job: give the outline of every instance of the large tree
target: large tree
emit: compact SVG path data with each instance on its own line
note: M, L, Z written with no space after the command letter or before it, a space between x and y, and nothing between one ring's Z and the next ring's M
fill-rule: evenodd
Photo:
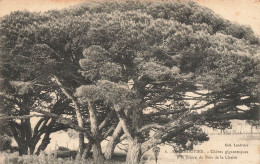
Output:
M234 24L214 14L211 10L199 6L192 2L146 2L129 1L125 2L113 2L91 3L84 4L59 11L51 11L41 14L34 13L30 18L28 12L16 12L1 19L1 49L2 47L1 58L5 59L12 59L12 55L24 53L30 56L25 66L24 58L17 58L13 64L10 60L1 68L6 82L11 85L12 78L25 84L41 77L37 82L44 82L46 88L41 88L36 95L47 89L58 92L64 100L71 102L65 106L73 107L77 117L78 129L84 132L92 146L95 160L103 159L100 143L110 134L110 138L105 153L105 158L110 158L116 144L126 137L128 141L127 163L138 163L144 153L156 145L167 143L172 145L176 150L191 149L193 144L208 140L207 135L198 128L202 125L224 128L230 119L258 119L259 111L259 63L260 43L259 39L253 32L250 27ZM42 65L40 60L34 60L34 57L47 58ZM81 139L80 154L84 153L82 134ZM21 78L24 71L29 78ZM17 75L17 71L19 76L10 77L5 74ZM19 20L27 20L20 25ZM24 43L31 46L22 46Z
M16 126L13 132L20 149L20 155L29 153L27 150L29 146L31 154L34 152L34 148L40 138L44 133L43 143L36 152L37 154L41 151L45 149L50 140L50 133L66 128L75 126L66 121L66 126L62 126L58 128L53 127L58 116L62 114L70 115L74 115L73 119L77 122L78 126L80 143L79 148L79 157L83 154L84 146L84 132L89 142L87 149L89 149L97 136L93 130L96 128L92 120L88 118L93 116L92 111L82 107L74 97L73 93L76 87L90 82L83 79L77 71L79 56L83 56L79 51L83 49L78 43L84 43L84 39L80 38L87 29L89 25L88 20L84 25L83 18L77 19L69 18L69 20L74 20L69 24L65 24L68 18L62 20L63 21L56 20L52 12L47 16L40 15L36 13L22 12L15 12L10 15L3 18L1 24L1 33L3 34L1 38L2 65L1 74L3 87L1 89L1 96L3 105L1 112L6 115L0 119L12 120L17 119L25 120L27 124L23 123L22 127L28 128L18 128L19 124L15 121L8 121ZM100 142L110 134L115 126L110 127L116 119L111 120L113 113L110 109L101 103L100 107L93 107L95 114L101 122L98 127ZM43 113L43 116L36 117L43 117L36 125L34 130L31 129L30 120L32 111ZM25 131L29 135L22 135L20 131ZM30 142L35 138L31 136L37 136L35 142ZM98 153L102 156L100 145ZM41 110L49 111L51 113L47 113ZM52 114L57 114L54 118ZM73 29L79 27L79 23L81 28ZM50 118L53 121L49 122ZM41 131L38 136L38 131Z
M142 154L154 146L165 142L187 149L187 142L197 143L208 139L201 131L197 130L198 126L203 124L222 127L221 122L225 125L227 119L251 119L258 114L258 62L259 49L257 45L238 38L220 33L211 33L207 30L209 25L199 24L192 26L184 24L172 19L156 19L144 12L121 11L115 11L109 15L105 13L97 14L89 33L91 34L88 39L93 43L83 53L84 57L79 61L83 75L87 79L92 80L96 84L80 86L77 90L77 96L84 101L94 101L102 100L111 105L118 115L122 129L128 138L128 146L127 163L138 163ZM249 108L248 112L238 107L244 104ZM152 137L148 135L151 129L155 132ZM196 101L191 104L186 104L192 101ZM208 91L206 93L200 90Z
M26 12L16 12L11 15L2 19L1 24L1 95L1 112L5 115L0 119L7 119L12 131L14 137L18 145L20 155L38 153L45 149L50 142L50 133L69 128L65 126L56 122L56 118L52 118L47 116L34 115L38 117L41 117L35 125L35 127L32 127L30 114L36 110L47 110L51 113L59 115L63 114L71 110L70 103L59 91L60 86L54 86L51 81L50 75L51 76L56 67L55 52L45 43L36 42L39 27L42 23L48 21L47 17L32 13ZM42 139L41 143L35 151L35 147L40 140ZM20 121L15 121L15 119L20 119Z

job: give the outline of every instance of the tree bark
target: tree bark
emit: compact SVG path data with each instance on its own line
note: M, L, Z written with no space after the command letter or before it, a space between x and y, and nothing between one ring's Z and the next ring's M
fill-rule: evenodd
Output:
M28 147L26 143L21 141L21 142L18 143L18 146L19 156L26 155L28 155Z
M24 126L25 135L26 145L27 145L29 150L28 154L33 155L35 148L35 147L37 143L35 145L33 140L32 142L32 131L31 127L30 118L29 119L25 119L24 124L21 126Z
M50 140L51 140L49 136L50 136L50 133L46 133L44 136L44 137L41 143L36 152L37 155L39 155L41 151L44 151L50 142Z
M122 131L121 124L118 124L110 139L109 140L108 144L107 144L104 156L105 156L105 159L111 159L113 153L116 145L119 141L120 134Z
M93 156L94 163L101 164L104 162L104 157L102 153L101 145L100 144L100 140L98 134L98 129L97 114L96 108L94 102L89 101L88 104L89 115L90 121L91 133L93 138L95 138L95 140L92 146Z
M25 155L29 154L28 153L28 147L25 136L24 128L22 126L17 123L13 121L12 120L9 124L11 128L13 136L14 136L14 138L18 145L18 151L20 156ZM25 120L21 120L22 123Z
M134 131L138 131L141 126L142 122L142 118L141 120L142 116L142 112L137 108L135 108L133 109L132 118L132 128Z
M90 154L90 150L92 149L92 143L88 142L90 143L85 144L84 149L84 151L82 155L82 159L88 159Z
M92 147L93 155L93 159L95 164L103 164L104 162L104 156L103 156L101 147L100 142L97 142L93 144Z
M99 137L97 136L98 134L98 128L97 117L97 113L95 105L93 102L89 101L88 103L88 107L90 120L91 132L94 138L95 137Z
M79 156L83 156L82 155L84 151L84 133L80 132L79 133L79 147L78 152Z
M33 155L35 150L36 145L32 144L34 145L30 145L29 147L29 151L30 155Z
M129 143L129 147L127 152L126 163L127 164L136 164L140 163L141 159L141 153L142 155L141 148L141 143L138 143L136 138L134 141L130 141Z
M127 122L126 117L123 112L121 114L119 109L116 109L117 107L116 105L115 108L116 111L118 111L119 123L121 126L123 131L129 140L127 154L126 160L126 164L137 164L140 162L141 158L141 143L138 142L138 137L133 135L135 134L131 132L133 131L132 130L137 130L133 128L134 125L139 130L138 125L140 125L138 120L136 119L137 115L138 112L133 112L132 117L136 117L131 119L135 122L133 123L132 124L132 129L127 125Z
M74 106L76 113L77 120L78 122L78 126L82 128L84 128L84 123L82 118L82 114L81 114L79 105L75 98L68 92L62 84L57 76L54 76L55 79L57 84L59 85L62 91L72 102ZM84 133L80 132L79 132L79 148L78 152L80 156L81 156L84 150Z

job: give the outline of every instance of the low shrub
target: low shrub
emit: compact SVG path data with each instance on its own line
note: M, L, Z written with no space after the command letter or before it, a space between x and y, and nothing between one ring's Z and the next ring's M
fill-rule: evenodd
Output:
M43 152L38 156L34 155L33 156L29 155L23 156L14 155L16 156L9 155L11 154L5 156L4 163L5 164L95 164L93 160L92 159L80 160L75 159L71 158L58 158L56 154L52 154L48 155ZM114 160L108 160L110 161L105 161L104 164L122 164L125 162Z
M12 141L10 137L4 134L5 135L0 135L0 151L4 151L12 148L11 145Z
M75 159L77 154L77 151L73 150L55 150L57 151L52 151L54 152L50 153L58 158L70 158Z

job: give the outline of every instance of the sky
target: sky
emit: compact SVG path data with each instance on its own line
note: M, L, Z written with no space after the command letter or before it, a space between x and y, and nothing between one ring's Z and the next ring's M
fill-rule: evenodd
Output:
M260 36L260 0L193 0L201 5L208 7L214 11L214 12L231 21L246 25L250 25L256 34ZM67 7L86 1L87 0L0 0L0 16L6 15L13 11L19 10L40 11L46 11L52 9L61 9Z

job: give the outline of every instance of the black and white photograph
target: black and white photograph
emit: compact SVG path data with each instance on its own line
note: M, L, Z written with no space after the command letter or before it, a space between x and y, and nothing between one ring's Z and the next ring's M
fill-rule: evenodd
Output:
M241 164L260 164L260 0L0 0L0 164Z

